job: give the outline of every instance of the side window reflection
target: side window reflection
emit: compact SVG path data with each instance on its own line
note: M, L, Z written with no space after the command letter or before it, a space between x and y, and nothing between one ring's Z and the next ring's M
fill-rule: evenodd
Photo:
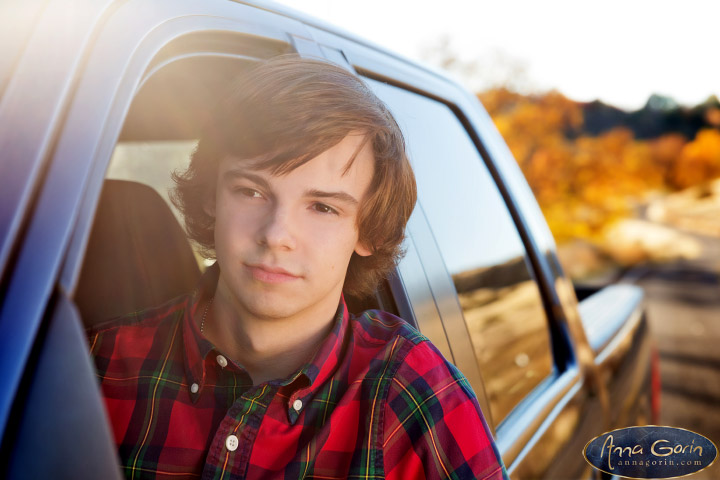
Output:
M406 136L410 157L417 177L419 198L456 289L476 358L481 371L495 424L499 424L516 405L552 371L552 357L547 322L539 290L531 275L525 250L514 223L492 178L462 124L446 105L422 96L372 80L367 81L395 114Z

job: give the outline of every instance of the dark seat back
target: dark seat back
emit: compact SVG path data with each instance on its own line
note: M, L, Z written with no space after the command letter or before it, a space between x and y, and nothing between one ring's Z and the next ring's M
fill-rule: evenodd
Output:
M201 273L189 243L176 218L163 198L153 189L140 183L120 180L106 180L102 192L75 297L75 301L87 326L127 313L162 304L174 297L193 290Z

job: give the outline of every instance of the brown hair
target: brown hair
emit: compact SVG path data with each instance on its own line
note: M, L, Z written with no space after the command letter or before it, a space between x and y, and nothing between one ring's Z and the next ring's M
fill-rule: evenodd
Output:
M371 144L375 162L373 178L359 211L358 222L359 240L372 251L372 255L363 257L353 253L343 287L346 294L361 298L372 293L381 279L388 274L402 254L400 249L405 227L416 201L415 179L406 154L402 133L388 109L358 77L338 66L325 61L306 59L293 55L283 55L261 63L244 75L213 112L212 121L206 125L187 171L172 173L176 186L171 193L172 201L184 215L187 233L201 248L202 254L208 258L214 258L214 219L203 207L214 200L218 162L228 155L245 159L262 159L255 166L269 169L276 174L288 173L341 141L351 132L363 132Z

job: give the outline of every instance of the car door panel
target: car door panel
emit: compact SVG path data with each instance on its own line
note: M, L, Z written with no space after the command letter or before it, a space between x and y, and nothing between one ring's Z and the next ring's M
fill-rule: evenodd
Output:
M87 342L79 316L71 301L59 291L52 302L51 314L37 346L37 364L26 372L28 386L21 410L6 434L6 440L12 444L6 476L0 475L9 480L33 478L74 479L121 479L117 454L98 388L95 373L88 360Z

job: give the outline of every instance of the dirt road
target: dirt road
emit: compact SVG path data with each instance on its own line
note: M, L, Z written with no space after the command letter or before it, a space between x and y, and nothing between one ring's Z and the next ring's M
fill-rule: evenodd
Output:
M709 438L720 447L720 270L717 265L720 258L720 239L716 237L694 235L703 247L701 256L692 260L680 260L673 263L649 268L643 267L630 272L628 278L645 289L646 293L648 314L653 335L659 348L662 386L661 424L689 429ZM689 477L699 480L720 478L720 458L708 469Z

